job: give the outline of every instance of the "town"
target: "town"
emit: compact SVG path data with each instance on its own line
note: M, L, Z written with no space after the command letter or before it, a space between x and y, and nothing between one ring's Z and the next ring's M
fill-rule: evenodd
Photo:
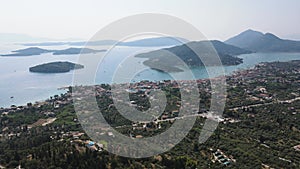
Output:
M153 119L149 121L132 121L122 116L115 106L110 85L104 84L91 87L87 86L77 86L75 91L71 86L66 88L67 92L63 94L54 96L42 102L30 103L23 106L13 106L0 109L1 119L0 146L11 147L6 150L2 149L0 164L7 167L28 166L32 163L36 165L44 159L50 158L49 165L60 158L62 166L66 165L64 159L82 156L90 157L96 161L100 159L116 159L121 157L110 155L105 150L110 144L104 140L97 142L93 141L84 131L73 107L74 99L84 100L85 95L93 94L99 104L99 109L109 124L117 131L134 139L140 139L158 134L166 130L177 120L188 118L197 118L196 123L186 138L170 152L143 160L125 159L123 163L117 164L112 162L102 161L101 165L112 168L135 166L146 168L159 168L162 164L175 168L184 166L190 168L215 166L213 167L229 167L236 168L242 164L250 167L271 168L285 167L296 168L300 165L300 156L299 152L300 140L300 127L298 123L299 116L300 88L300 61L292 61L285 63L277 62L260 64L251 69L239 71L226 77L227 89L226 105L223 115L217 114L209 110L210 104L211 88L210 83L212 79L197 80L199 92L199 107L191 105L190 114L180 114L180 108L184 101L180 97L180 85L190 85L191 81L172 81L168 80L155 82L143 81L130 84L119 84L129 87L126 91L130 99L128 103L117 97L117 101L137 110L144 111L150 108L151 99L150 92L154 90L163 90L167 97L165 110L160 114L153 113ZM206 119L218 122L219 126L209 140L203 144L199 144L197 138ZM97 134L107 136L114 140L115 134L108 128L99 127ZM60 149L69 149L63 156L59 155ZM180 158L173 158L173 154L181 154ZM49 148L57 145L57 149L50 151ZM258 152L267 159L258 158ZM274 126L281 129L277 131L271 130ZM17 140L24 140L16 146ZM46 154L37 149L45 149ZM29 146L36 147L32 149L25 149ZM38 141L30 140L36 137ZM188 153L191 157L183 156ZM155 164L150 165L150 161ZM267 162L272 161L272 165ZM253 130L254 126L258 129Z

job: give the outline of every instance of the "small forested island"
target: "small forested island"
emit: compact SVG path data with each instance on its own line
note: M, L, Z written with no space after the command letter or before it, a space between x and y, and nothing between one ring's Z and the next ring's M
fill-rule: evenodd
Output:
M52 63L47 63L39 65L32 67L29 68L30 73L31 72L40 73L63 73L68 72L75 69L81 69L85 67L82 65L69 62L50 62Z
M29 48L24 49L13 51L12 50L12 54L8 54L2 55L1 56L9 57L10 56L31 56L40 55L44 53L53 53L53 55L70 55L83 54L87 54L103 52L107 51L105 50L98 50L86 48L70 48L62 50L49 50L36 47L31 47Z
M53 51L49 50L48 50L40 48L34 47L30 47L32 48L28 48L19 50L12 51L12 54L5 54L0 56L4 56L6 57L10 56L29 56L40 55L44 53L49 53Z

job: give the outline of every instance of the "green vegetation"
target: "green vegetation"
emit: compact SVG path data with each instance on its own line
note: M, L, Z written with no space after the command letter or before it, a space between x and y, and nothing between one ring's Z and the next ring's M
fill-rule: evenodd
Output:
M242 63L242 59L236 57L234 56L247 53L251 53L249 51L217 41L201 41L199 42L190 42L186 44L170 48L153 51L147 53L139 54L135 57L147 58L148 60L144 61L144 64L149 67L158 70L170 72L176 72L183 71L179 67L183 66L183 63L190 67L197 66L204 66L203 60L206 60L206 66L210 66L219 65L218 61L219 57L221 62L224 65L237 65ZM200 57L194 52L202 55ZM215 60L211 58L216 58ZM216 51L212 50L215 49Z
M68 72L75 69L80 69L84 68L84 66L79 64L75 64L70 62L50 62L52 63L48 63L39 65L32 67L29 68L30 73L31 72L42 73L63 73Z
M253 69L239 72L227 78L228 90L227 104L223 116L224 121L220 123L218 127L210 138L203 144L199 144L198 140L205 118L199 116L189 134L177 145L169 151L151 158L134 159L121 157L111 154L104 150L99 151L92 149L85 144L90 139L86 134L78 135L83 131L77 119L69 93L49 99L44 104L34 105L28 104L28 108L12 107L8 114L4 113L1 115L0 122L1 135L0 140L0 164L9 168L13 168L19 165L24 168L107 168L111 169L136 168L150 168L165 169L169 168L180 169L186 168L190 169L203 168L231 168L235 169L246 168L264 168L268 166L272 168L300 168L300 153L294 147L300 144L300 125L299 121L300 115L299 83L300 79L300 60L283 63L278 62L261 64ZM163 83L141 82L132 86L159 86L166 94L168 98L168 104L163 115L167 115L170 121L161 122L161 129L155 129L151 123L145 128L133 130L132 123L119 114L112 104L110 85L99 85L97 95L98 105L108 122L119 131L125 134L141 135L146 137L158 134L172 125L172 118L177 116L171 112L180 107L180 94L175 82L166 81ZM203 80L199 84L201 102L199 115L204 114L209 107L210 89L209 81ZM136 109L145 110L149 107L149 102L145 95L148 90L138 90L130 94L130 99L135 102ZM28 127L39 119L44 119L52 116L57 118L53 123L43 126ZM217 149L231 160L228 166L215 160L214 153ZM99 143L107 147L109 143L104 140ZM87 90L88 87L81 87Z
M286 40L281 39L278 37L270 33L263 34L263 33L251 30L246 30L248 31L243 32L238 35L227 40L225 43L239 47L245 49L255 52L300 52L300 42L298 41Z

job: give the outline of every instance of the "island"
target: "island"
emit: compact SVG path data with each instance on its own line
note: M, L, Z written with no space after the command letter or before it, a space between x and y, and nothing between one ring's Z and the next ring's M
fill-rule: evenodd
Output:
M50 53L53 51L49 50L48 50L40 48L34 47L30 47L32 48L28 48L19 50L12 51L12 54L5 54L0 56L7 56L5 57L12 56L29 56L40 55L44 53Z
M36 47L32 47L28 48L19 50L12 51L12 54L8 54L0 55L5 57L14 56L31 56L40 55L46 53L53 53L53 55L71 55L86 54L97 53L101 52L105 52L107 50L98 50L86 48L70 48L62 50L49 50Z
M57 50L53 52L53 55L70 55L85 54L97 53L101 52L105 52L107 50L97 50L86 48L67 48L69 49L61 50Z
M213 59L209 59L218 55L222 64L225 65L237 65L243 63L243 60L235 56L243 54L251 53L251 51L247 50L241 48L226 44L222 42L214 40L215 41L207 41L191 42L178 46L153 51L146 53L142 53L135 56L141 58L148 58L142 63L145 65L155 70L169 72L183 72L182 67L183 63L189 67L193 67L204 66L204 64L201 59L205 59L207 61L205 66L211 66L215 66L219 64ZM198 52L202 54L200 59L190 47L197 50Z
M82 65L69 62L50 62L52 63L47 63L39 65L32 67L29 68L30 73L31 72L38 73L65 73L75 69L81 69L85 67Z

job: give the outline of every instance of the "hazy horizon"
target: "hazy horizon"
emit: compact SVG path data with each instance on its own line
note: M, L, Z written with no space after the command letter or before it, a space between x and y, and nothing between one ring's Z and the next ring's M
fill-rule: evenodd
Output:
M0 32L0 36L6 35L5 36L7 37L5 38L12 37L19 39L15 41L17 41L20 39L27 39L25 38L31 39L35 39L31 42L59 42L85 41L90 40L88 39L92 37L86 38L72 37L68 37L62 38L64 37L51 37L39 36L35 36L30 34L22 33L12 33ZM208 40L216 40L225 41L245 31L250 30L257 31L265 34L266 33L271 33L277 36L282 39L284 39L300 41L300 35L299 37L295 35L289 35L285 37L279 36L275 33L271 31L264 31L256 30L249 28L250 29L243 30L239 32L232 35L225 39L214 39L207 37ZM131 39L130 41L134 40L143 39L152 38L151 36L149 37L139 37L135 39ZM15 42L14 39L12 39L8 41L11 42ZM106 39L109 40L116 40L114 39ZM25 40L26 43L26 41L30 42L32 41Z
M1 2L0 10L0 18L1 22L0 33L13 33L29 35L35 37L39 37L55 39L78 39L87 40L103 27L108 24L123 17L141 13L161 13L171 15L183 19L198 28L208 39L225 40L246 30L251 29L263 32L263 33L270 32L284 39L300 40L300 22L298 22L300 1L295 0L285 1L273 1L269 0L263 1L256 0L252 1L241 1L237 0L219 1L215 0L207 1L192 0L186 1L166 0L162 1L158 0L145 1L133 0L123 1L119 0L105 1L90 0L84 1L74 1L68 0L64 1L52 0L43 0L45 1L34 0L20 1L13 0Z

